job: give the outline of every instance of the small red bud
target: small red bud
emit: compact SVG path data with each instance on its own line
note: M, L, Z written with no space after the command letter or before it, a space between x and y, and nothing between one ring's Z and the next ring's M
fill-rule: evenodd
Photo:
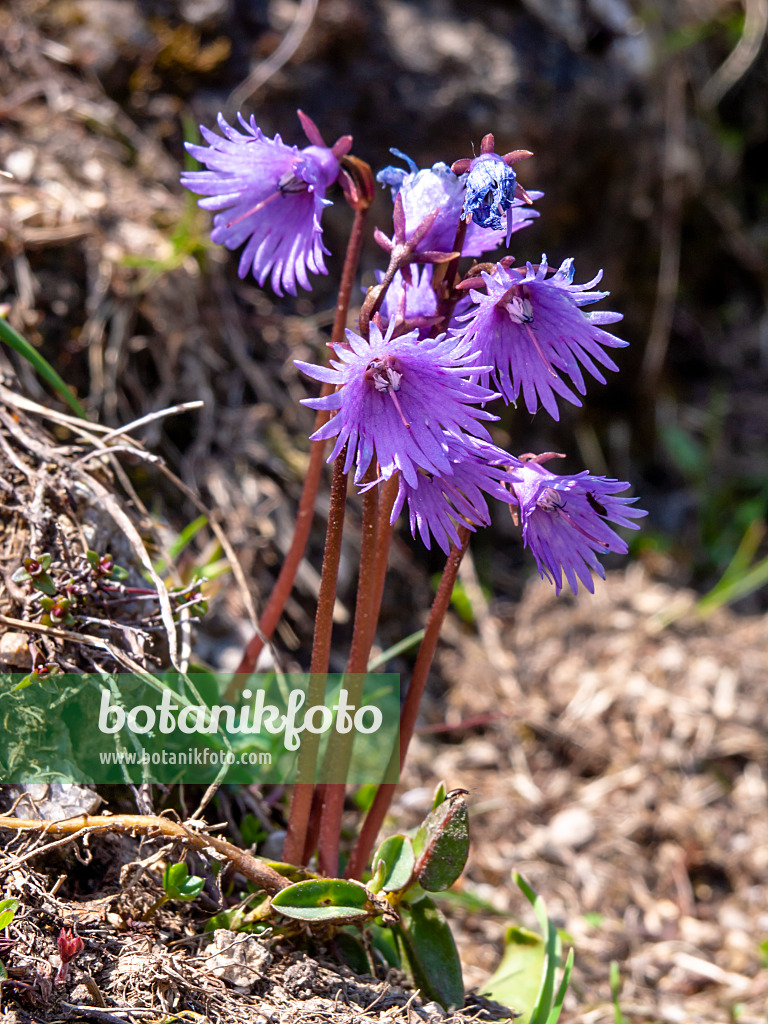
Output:
M62 928L57 940L58 949L61 960L61 964L55 979L56 983L65 982L69 963L77 957L84 947L83 941L81 937L74 935L71 928L66 929Z

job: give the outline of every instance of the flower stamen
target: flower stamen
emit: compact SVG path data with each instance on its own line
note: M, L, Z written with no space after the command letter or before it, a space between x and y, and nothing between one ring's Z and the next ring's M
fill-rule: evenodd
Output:
M533 344L535 349L551 376L557 379L558 375L547 358L531 326L534 320L532 303L527 293L515 284L502 297L497 304L506 311L508 317L515 325L524 326Z
M401 388L402 372L395 369L391 355L371 360L366 368L365 378L372 382L377 392L387 392L392 399L401 421L407 430L411 427L405 417L397 395Z

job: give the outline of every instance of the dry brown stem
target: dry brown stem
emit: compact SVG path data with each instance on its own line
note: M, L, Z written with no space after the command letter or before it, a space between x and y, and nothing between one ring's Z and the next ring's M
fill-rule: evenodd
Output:
M198 829L190 829L182 823L165 817L146 815L105 815L97 816L81 815L59 821L50 821L0 816L0 828L14 831L37 830L51 836L67 836L71 837L98 832L125 832L134 835L138 833L151 838L159 836L180 841L201 853L215 853L216 857L224 859L246 878L271 896L285 888L290 883L268 865L230 843ZM20 862L15 860L2 866L3 872L16 867ZM44 847L34 851L35 855L43 851Z

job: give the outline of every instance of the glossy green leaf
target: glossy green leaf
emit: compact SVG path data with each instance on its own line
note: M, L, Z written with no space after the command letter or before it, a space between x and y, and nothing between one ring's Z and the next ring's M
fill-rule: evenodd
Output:
M10 924L19 908L19 901L14 898L10 898L0 901L0 930L4 929Z
M7 971L1 961L0 963L0 981L8 979Z
M464 791L456 790L431 812L419 828L413 842L413 848L416 855L415 873L422 887L431 892L442 891L449 888L462 872L469 854L469 823Z
M337 879L310 879L290 885L272 898L272 906L286 916L299 920L337 922L350 922L374 916L377 912L363 886L352 881Z
M369 887L374 892L396 892L406 887L411 879L415 862L412 843L408 837L397 834L389 837L380 845L373 858L373 878Z
M461 965L455 943L446 919L431 899L425 897L412 906L400 905L401 924L393 928L403 967L414 986L419 989L424 1000L434 1000L448 1010L460 1008L464 1002L464 992Z

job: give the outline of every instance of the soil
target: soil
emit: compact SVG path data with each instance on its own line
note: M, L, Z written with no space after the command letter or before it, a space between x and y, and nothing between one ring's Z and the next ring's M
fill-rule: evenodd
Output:
M207 219L178 185L185 136L212 120L254 68L263 78L239 102L267 132L298 142L297 105L313 115L328 140L353 131L356 153L381 168L394 145L423 164L465 156L486 131L536 151L524 184L546 190L542 219L521 236L520 254L576 255L579 280L603 267L631 347L615 381L556 423L501 421L497 439L515 450L561 450L599 472L634 481L652 515L632 564L611 568L593 596L557 596L531 570L507 520L480 535L461 571L472 619L448 619L391 825L408 828L424 817L437 781L468 789L473 840L469 864L446 908L459 944L468 990L481 988L498 961L509 921L533 922L510 873L525 875L577 954L562 1020L597 1024L616 1019L610 984L611 962L619 963L621 1013L631 1021L765 1022L768 924L768 634L764 589L704 616L697 600L721 573L751 523L758 558L767 503L765 342L766 52L729 80L715 75L738 38L740 6L718 3L659 4L656 17L622 3L477 3L469 16L459 3L323 0L319 4L220 0L10 0L0 12L0 169L0 299L9 320L54 365L102 427L76 437L60 403L18 356L0 352L0 482L3 512L0 650L13 669L32 667L22 623L29 607L8 578L32 542L66 543L79 558L100 529L121 563L136 574L206 508L241 568L207 587L208 613L185 635L197 658L223 669L234 668L289 543L313 418L297 401L308 393L292 359L311 359L326 341L348 213L339 195L327 216L330 274L296 301L281 300L236 277L235 260L206 241ZM162 846L103 838L21 861L29 840L10 837L0 855L0 893L23 903L9 931L0 1019L11 1022L76 1020L417 1021L443 1016L434 1004L423 1006L401 977L361 978L340 966L330 943L313 955L246 936L202 932L217 903L162 908L150 923L138 920L158 894ZM162 616L132 607L106 625L97 606L91 647L49 634L39 650L81 668L133 659L154 667L167 657ZM378 641L383 649L422 625L438 561L398 533ZM274 645L283 664L302 666L314 616L322 535L320 522ZM344 665L357 562L358 507L353 504L342 558L333 663ZM232 839L246 810L279 827L280 793L218 794L205 817L227 821ZM177 403L205 403L146 423L109 465L93 456L103 432ZM213 529L202 529L177 564L177 585L221 555ZM64 984L54 984L59 929L74 922L86 945ZM179 794L109 792L112 809L134 809L142 799L179 805ZM263 64L302 18L309 28L280 67ZM373 244L362 257L365 275L382 262ZM390 214L383 194L371 220L382 226Z

